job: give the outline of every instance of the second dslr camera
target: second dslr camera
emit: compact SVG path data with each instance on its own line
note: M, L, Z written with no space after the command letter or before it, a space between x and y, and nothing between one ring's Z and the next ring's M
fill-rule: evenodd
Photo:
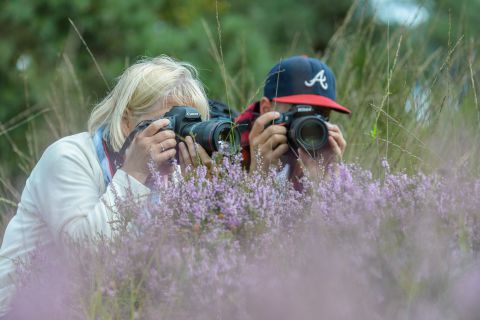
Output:
M296 150L300 147L302 148L311 154L315 154L327 144L328 140L328 130L326 122L328 122L328 118L320 114L310 105L294 105L288 112L282 113L278 119L274 120L273 124L278 125L284 125L287 129L287 136L288 144Z

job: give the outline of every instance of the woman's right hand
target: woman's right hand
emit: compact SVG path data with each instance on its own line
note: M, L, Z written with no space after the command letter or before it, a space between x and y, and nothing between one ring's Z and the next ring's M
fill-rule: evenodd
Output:
M160 119L153 122L146 128L143 131L136 135L131 144L126 151L124 164L122 168L125 172L136 179L141 183L145 183L150 173L148 164L152 159L158 168L159 168L169 164L169 160L175 157L176 153L176 144L175 133L171 130L160 130L168 125L170 121L167 119Z

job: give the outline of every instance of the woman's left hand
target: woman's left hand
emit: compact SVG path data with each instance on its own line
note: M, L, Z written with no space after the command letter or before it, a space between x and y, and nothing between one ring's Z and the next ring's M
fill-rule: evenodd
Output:
M191 136L186 136L185 141L179 142L179 161L182 173L185 173L186 168L190 166L195 167L199 165L204 165L209 169L212 165L212 160L211 158L202 146L195 142Z

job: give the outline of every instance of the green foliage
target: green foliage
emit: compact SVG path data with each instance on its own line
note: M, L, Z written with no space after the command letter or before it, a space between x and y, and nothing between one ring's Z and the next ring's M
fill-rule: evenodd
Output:
M480 109L478 103L480 61L474 54L476 40L467 41L462 34L444 39L443 47L432 49L432 44L424 39L430 39L436 25L411 29L394 26L390 28L376 24L366 15L358 14L362 10L357 10L356 18L345 24L332 39L324 58L337 75L337 96L339 101L354 111L351 117L336 116L331 120L340 123L349 143L346 154L347 161L355 161L374 171L381 172L379 164L382 158L387 158L392 168L409 172L458 169L465 166L474 174L478 174L480 150L475 142L479 137Z
M435 26L431 31L429 42L432 48L436 48L440 46L445 46L446 41L454 42L455 39L463 35L468 41L473 38L478 37L478 30L477 26L478 22L478 13L480 10L480 2L476 1L437 0L429 6L433 14L431 20L430 26Z

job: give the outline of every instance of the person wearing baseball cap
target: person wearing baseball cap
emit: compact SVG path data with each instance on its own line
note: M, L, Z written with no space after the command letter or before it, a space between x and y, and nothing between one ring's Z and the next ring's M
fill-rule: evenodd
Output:
M332 110L340 113L349 114L350 110L336 102L336 82L334 74L328 66L318 59L305 56L294 56L287 59L283 59L270 70L265 81L262 98L251 105L238 116L235 120L241 133L242 152L245 166L252 172L256 170L266 171L273 165L282 164L283 168L281 172L289 178L294 180L303 175L305 170L310 177L317 178L323 171L319 167L320 161L325 167L341 159L346 146L346 142L341 131L338 126L327 122L328 134L328 142L318 154L310 154L303 148L294 149L287 143L287 129L281 125L272 124L274 120L279 118L281 113L289 111L295 105L308 105L313 107L314 112L328 119ZM258 161L258 154L263 161Z

